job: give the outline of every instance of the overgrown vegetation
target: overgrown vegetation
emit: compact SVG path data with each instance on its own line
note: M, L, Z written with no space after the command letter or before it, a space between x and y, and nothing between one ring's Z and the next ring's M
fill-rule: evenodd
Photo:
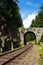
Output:
M42 39L38 40L38 43L36 44L40 45L41 40Z
M43 56L43 47L41 45L37 45L37 47L39 51L40 58L39 61L39 65L43 65L43 58L42 60Z
M41 39L40 39L38 44L37 47L38 48L40 57L39 61L39 65L43 65L43 35L42 33ZM42 45L40 44L42 41Z
M43 55L43 47L41 45L37 45L37 47L39 51L39 55Z
M43 60L41 58L39 61L39 65L43 65Z
M40 40L38 40L38 44L39 46L42 41L43 44L43 35L42 33Z

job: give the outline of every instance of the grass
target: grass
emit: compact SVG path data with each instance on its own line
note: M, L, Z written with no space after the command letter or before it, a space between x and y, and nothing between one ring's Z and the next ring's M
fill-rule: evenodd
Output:
M39 49L37 50L41 50L42 48L42 46L41 45L37 45L35 46Z
M43 65L43 60L41 58L39 61L39 65Z
M35 46L37 47L39 51L39 55L43 55L43 47L39 45Z
M1 52L0 52L1 55L3 53Z
M39 65L43 65L43 58L42 60L41 56L43 56L43 47L40 45L36 45L37 49L38 47L40 58L39 63Z
M20 42L20 47L24 47L24 43Z

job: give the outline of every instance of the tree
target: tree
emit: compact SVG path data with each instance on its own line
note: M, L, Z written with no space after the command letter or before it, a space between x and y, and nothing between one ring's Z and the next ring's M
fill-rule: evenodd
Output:
M43 27L43 3L40 8L40 10L38 14L37 16L36 14L35 20L32 20L31 28L32 27Z
M7 34L7 38L5 39L9 38L10 42L14 42L12 41L16 39L17 42L20 41L19 34L18 36L19 32L18 28L22 26L22 20L21 16L19 12L19 8L16 0L15 1L11 0L0 0L0 18L1 16L0 21L0 27L2 34L0 35L6 36ZM19 43L18 44L19 46ZM7 46L7 45L6 44L6 46Z

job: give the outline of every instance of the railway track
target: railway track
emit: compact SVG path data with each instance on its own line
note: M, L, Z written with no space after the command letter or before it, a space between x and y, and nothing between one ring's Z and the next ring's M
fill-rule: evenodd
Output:
M19 48L15 50L9 52L3 53L5 54L0 55L0 65L14 65L15 62L16 64L20 62L18 61L21 59L24 59L22 58L26 56L26 55L34 45L33 44L29 44L29 45L24 46L26 47Z

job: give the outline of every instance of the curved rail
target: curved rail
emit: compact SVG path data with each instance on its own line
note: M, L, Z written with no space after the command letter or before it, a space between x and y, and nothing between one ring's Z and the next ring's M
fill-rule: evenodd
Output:
M26 45L26 46L12 51L5 53L1 55L0 56L0 63L1 65L5 65L11 61L12 60L16 58L28 50L32 47L33 47L33 44L28 44L30 45Z

